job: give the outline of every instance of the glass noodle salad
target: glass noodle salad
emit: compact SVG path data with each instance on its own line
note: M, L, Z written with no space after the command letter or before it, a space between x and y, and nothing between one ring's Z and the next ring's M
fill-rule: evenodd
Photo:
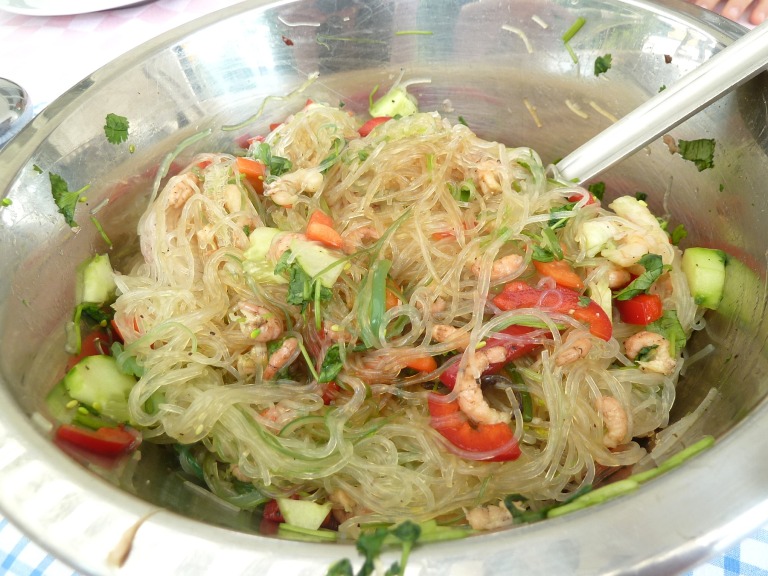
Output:
M141 252L114 273L107 257L98 255L81 265L78 320L102 313L101 328L83 331L81 354L55 391L68 407L57 412L59 438L100 454L124 454L142 441L173 445L185 475L223 500L300 531L355 539L370 526L392 526L407 520L435 529L487 530L542 516L623 468L639 463L653 447L656 432L668 426L686 341L705 311L719 302L724 254L696 247L683 254L644 201L624 196L605 203L592 192L563 180L530 149L481 140L467 125L413 110L402 116L380 116L364 124L346 110L311 101L264 136L253 138L239 156L213 152L198 155L157 193L138 223Z

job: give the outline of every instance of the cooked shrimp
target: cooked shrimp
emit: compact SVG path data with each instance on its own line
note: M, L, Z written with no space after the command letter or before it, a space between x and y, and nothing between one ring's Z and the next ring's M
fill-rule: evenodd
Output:
M455 348L452 349L463 350L469 345L469 334L453 326L441 324L436 324L432 329L432 338L436 341L442 343L451 342Z
M494 346L476 351L468 361L466 366L458 372L454 389L458 394L458 402L463 413L477 423L486 424L506 423L510 421L510 414L505 414L489 406L483 395L479 380L480 376L491 364L502 362L506 359L506 350L501 346Z
M675 359L671 357L669 343L666 338L656 333L645 331L641 331L626 339L624 343L626 354L629 359L634 360L638 359L637 363L642 370L668 375L673 372L677 364Z
M366 240L371 240L375 241L380 239L380 233L372 226L363 226L347 231L342 235L343 241L343 249L345 253L350 254L360 250L364 245Z
M282 369L295 360L299 353L298 340L293 338L286 338L278 349L269 356L268 364L263 373L264 380L270 380Z
M597 410L602 416L604 426L606 430L603 437L603 444L609 448L614 448L625 442L628 434L628 421L627 414L620 402L615 397L603 396L597 399L596 404Z
M622 268L613 265L607 274L608 288L615 289L621 288L629 284L632 279L630 272L623 268Z
M240 325L241 331L252 338L257 342L266 342L277 339L283 333L283 323L279 316L270 310L264 307L248 301L242 301L237 306L237 310L242 313L243 321Z
M584 337L585 338L580 338L569 344L558 354L555 360L556 365L561 366L567 365L587 356L592 347L592 342L590 338Z
M274 424L274 428L281 429L288 423L295 419L297 413L295 409L287 407L280 402L261 412L261 416L270 422Z
M512 254L503 257L495 261L492 266L490 276L491 280L497 280L502 277L507 276L521 269L523 262L523 257L516 254ZM481 270L481 266L478 260L475 260L471 266L471 270L475 276L480 276Z
M501 166L500 162L496 160L486 159L481 162L475 167L474 171L476 175L478 185L482 191L490 195L496 194L502 190L500 172Z
M501 501L498 505L479 506L465 512L466 518L471 527L476 530L490 530L502 527L507 526L513 523L513 517L511 513Z
M289 249L294 239L306 239L305 235L301 233L289 232L282 232L275 235L274 239L273 239L268 252L268 257L273 261L278 261L283 254Z
M186 172L172 178L167 189L166 206L173 209L181 209L187 201L194 193L199 192L199 186L200 182L196 176L190 172Z
M661 227L657 219L650 211L645 203L629 196L624 196L617 199L608 206L621 218L612 217L608 219L599 217L583 222L576 236L577 241L588 257L593 257L599 253L613 263L622 268L632 267L646 254L651 253L660 255L664 264L671 264L675 253L667 235Z
M270 197L275 203L281 206L289 206L295 203L301 194L306 193L312 194L320 189L324 180L323 174L315 168L303 168L284 175L265 185L264 196Z

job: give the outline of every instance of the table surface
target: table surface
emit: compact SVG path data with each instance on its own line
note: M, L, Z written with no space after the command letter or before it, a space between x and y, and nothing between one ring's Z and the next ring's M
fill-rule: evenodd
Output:
M98 68L130 49L164 32L210 12L235 4L239 0L154 0L140 5L94 13L66 16L29 16L0 11L0 77L8 78L22 85L29 94L34 110L38 111L64 91ZM0 575L27 576L78 576L71 567L47 554L41 547L31 541L4 517L0 516ZM768 575L768 525L758 530L722 555L688 572L684 576Z

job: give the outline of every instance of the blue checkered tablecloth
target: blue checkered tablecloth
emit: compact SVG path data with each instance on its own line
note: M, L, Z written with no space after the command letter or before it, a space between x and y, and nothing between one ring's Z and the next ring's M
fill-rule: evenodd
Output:
M52 557L25 536L12 524L0 515L0 576L78 576L77 572L62 562ZM768 526L759 529L722 555L690 571L683 573L684 576L768 576Z

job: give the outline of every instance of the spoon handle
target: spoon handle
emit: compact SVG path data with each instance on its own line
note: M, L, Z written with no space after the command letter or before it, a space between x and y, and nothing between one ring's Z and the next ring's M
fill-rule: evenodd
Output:
M670 86L650 99L572 152L556 164L563 179L583 182L602 172L648 144L708 105L713 101L746 81L765 68L768 63L768 20L740 38Z

